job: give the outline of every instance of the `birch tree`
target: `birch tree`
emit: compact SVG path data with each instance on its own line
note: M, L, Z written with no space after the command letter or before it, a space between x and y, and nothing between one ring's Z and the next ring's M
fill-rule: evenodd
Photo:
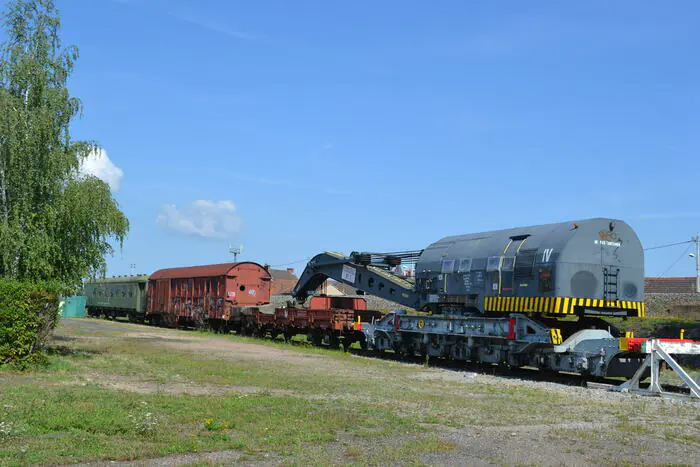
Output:
M78 170L81 161L99 146L93 141L73 141L70 132L71 121L82 114L81 100L70 95L66 84L78 57L78 48L71 46L63 48L59 36L60 18L52 0L16 0L10 3L4 16L4 35L0 55L0 277L23 280L57 279L69 285L78 285L82 278L98 274L105 269L105 255L113 253L113 242L121 245L129 227L128 220L120 210L107 184L94 177L81 175Z

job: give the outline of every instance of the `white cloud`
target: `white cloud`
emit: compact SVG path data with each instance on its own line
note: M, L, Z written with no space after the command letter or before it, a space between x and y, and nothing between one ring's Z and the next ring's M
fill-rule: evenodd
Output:
M112 163L106 151L102 149L93 150L81 163L79 170L80 174L92 175L102 180L109 185L113 193L119 191L124 174L123 170Z
M198 26L211 31L237 39L252 41L257 39L256 36L247 32L232 28L214 20L202 17L190 12L178 11L169 12L170 15L178 19Z
M205 200L196 200L179 210L176 205L171 204L165 206L157 218L157 224L168 230L182 234L198 236L206 238L230 238L240 231L242 221L236 212L236 206L234 202L228 200L216 202Z

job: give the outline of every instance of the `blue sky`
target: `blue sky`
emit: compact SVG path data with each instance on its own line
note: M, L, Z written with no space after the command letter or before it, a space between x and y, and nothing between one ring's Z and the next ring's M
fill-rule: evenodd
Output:
M64 44L77 44L82 52L71 82L71 92L84 100L84 117L74 125L75 138L98 140L123 175L116 197L133 226L122 251L109 260L109 274L127 274L133 262L140 273L164 267L229 261L228 244L244 244L243 259L283 266L323 251L419 249L446 235L592 217L615 217L631 223L645 246L683 241L700 232L697 179L700 132L699 4L688 1L667 5L652 1L576 2L259 1L57 0L62 15ZM686 245L647 253L646 275L660 275L684 253ZM686 256L665 275L694 275L694 262ZM303 268L305 260L290 266Z

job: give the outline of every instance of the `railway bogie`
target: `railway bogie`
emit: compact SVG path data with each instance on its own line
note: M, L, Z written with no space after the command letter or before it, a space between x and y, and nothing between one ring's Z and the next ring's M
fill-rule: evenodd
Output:
M406 355L418 355L516 367L530 366L544 370L571 372L599 377L608 376L630 376L641 362L639 356L629 355L623 365L618 358L620 351L619 339L610 332L616 330L605 328L603 320L596 321L599 329L594 328L590 321L583 319L578 323L573 322L566 328L556 327L557 321L548 322L521 314L512 314L506 317L475 316L471 317L434 315L429 316L411 315L401 311L395 311L374 322L362 325L370 348L380 351L390 350Z

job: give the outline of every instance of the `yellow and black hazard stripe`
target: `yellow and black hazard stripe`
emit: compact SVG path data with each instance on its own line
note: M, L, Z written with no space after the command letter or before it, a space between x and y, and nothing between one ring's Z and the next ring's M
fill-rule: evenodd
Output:
M550 342L555 345L561 344L563 341L562 337L561 330L557 328L552 328L548 331L550 331Z
M493 296L484 298L484 311L501 312L544 313L557 314L574 314L576 309L580 307L603 310L608 309L614 309L618 310L622 309L635 312L631 316L644 317L645 311L645 302L617 300L611 300L584 298L562 297L503 297Z

